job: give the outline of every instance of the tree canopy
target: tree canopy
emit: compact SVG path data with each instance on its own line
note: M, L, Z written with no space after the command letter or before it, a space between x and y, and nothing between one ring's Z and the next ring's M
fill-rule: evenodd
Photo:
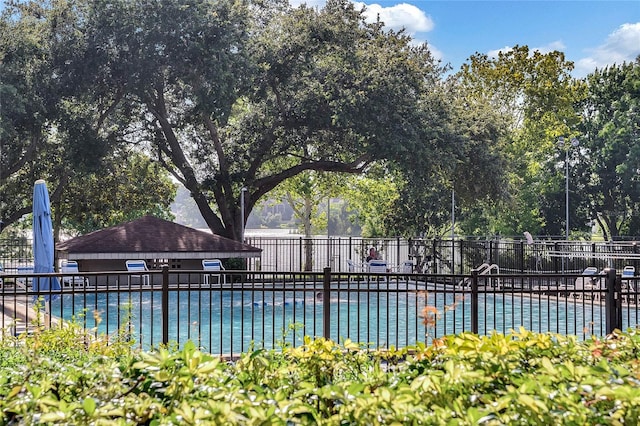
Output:
M42 178L50 184L56 236L63 225L67 231L88 231L114 222L106 216L132 217L141 213L155 212L161 216L169 217L169 203L176 189L166 181L166 173L142 174L126 178L114 170L140 170L141 161L126 145L119 143L123 134L105 129L105 116L92 101L94 87L83 85L83 81L67 74L67 68L77 47L73 29L77 15L74 2L28 2L10 1L3 10L0 22L0 216L6 224L16 223L25 215L31 212L31 197L33 181ZM127 203L111 203L105 207L98 200L108 196L112 200L122 197ZM136 185L149 185L145 191L135 192ZM102 182L99 186L88 184L94 178ZM82 216L93 216L93 222L84 220Z
M635 62L607 67L588 76L587 81L587 96L581 106L583 118L581 125L580 151L577 160L580 174L585 177L580 188L581 198L584 203L584 218L595 220L603 231L606 239L613 238L623 235L639 235L640 229L640 56Z
M330 0L323 9L293 8L277 3L240 3L229 1L85 1L69 2L65 13L76 15L65 28L58 28L57 38L74 47L56 67L55 73L80 87L93 88L82 101L87 102L101 119L106 136L117 135L144 148L189 190L209 227L216 233L239 239L240 223L240 188L247 187L245 217L258 200L282 182L307 170L335 172L360 173L377 160L419 167L427 173L436 156L428 156L436 148L447 144L442 138L443 102L434 95L442 70L424 45L414 46L406 34L385 30L381 22L367 23L353 4L342 0Z
M30 210L27 198L34 180L42 177L51 181L58 226L83 231L150 212L169 218L169 204L176 190L168 175L186 188L208 226L215 233L237 239L252 207L288 180L316 173L365 174L367 179L343 180L347 188L375 178L388 203L383 216L367 215L369 199L351 194L351 208L361 208L359 220L369 235L442 235L448 224L453 192L460 233L512 235L525 232L561 235L564 223L564 152L557 147L557 137L579 137L580 149L569 156L572 187L571 227L575 231L587 230L589 220L596 220L609 235L636 232L638 167L637 62L597 71L584 81L571 78L572 65L561 52L540 53L519 45L494 57L474 54L460 72L446 77L447 68L434 59L427 44L416 44L406 33L387 29L383 22L368 22L362 10L347 0L329 0L323 8L293 7L282 1L239 2L232 0L37 0L9 2L0 19L0 209L3 220L13 222ZM242 188L246 188L244 218L240 207ZM91 205L84 210L77 198Z

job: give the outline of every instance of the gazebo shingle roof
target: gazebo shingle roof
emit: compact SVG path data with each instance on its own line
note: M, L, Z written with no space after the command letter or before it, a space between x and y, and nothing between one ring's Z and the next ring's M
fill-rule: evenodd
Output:
M140 255L146 254L148 258L156 257L179 258L205 258L213 256L226 258L233 257L259 257L261 249L230 239L151 216L146 216L132 221L77 237L57 244L56 249L69 255L74 254L76 258L90 258L92 254L110 254L116 257L126 257L133 253Z

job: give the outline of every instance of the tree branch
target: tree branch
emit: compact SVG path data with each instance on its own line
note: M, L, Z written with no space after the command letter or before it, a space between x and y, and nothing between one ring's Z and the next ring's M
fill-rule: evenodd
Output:
M331 161L318 161L299 164L284 170L278 173L255 181L256 192L252 195L254 199L258 199L263 195L269 192L282 182L287 179L297 175L302 172L308 170L332 172L338 172L358 174L363 172L366 167L371 163L371 159L369 155L363 155L352 162L346 163Z

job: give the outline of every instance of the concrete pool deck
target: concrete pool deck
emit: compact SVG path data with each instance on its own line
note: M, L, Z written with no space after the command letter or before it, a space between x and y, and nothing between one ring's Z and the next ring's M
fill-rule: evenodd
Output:
M7 332L12 335L16 336L40 326L48 327L57 322L55 319L51 319L49 314L46 314L42 311L37 311L33 305L31 296L23 295L4 295L0 297L0 310L3 314L0 318L0 334L0 338Z

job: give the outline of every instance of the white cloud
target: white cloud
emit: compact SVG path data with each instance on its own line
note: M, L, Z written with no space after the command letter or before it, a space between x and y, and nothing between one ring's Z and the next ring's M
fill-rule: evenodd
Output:
M607 40L601 45L593 49L588 50L589 56L581 59L576 62L576 70L581 74L586 74L595 70L595 68L603 68L609 65L620 64L633 61L640 53L640 22L635 23L627 23L622 25L607 37Z
M555 51L564 51L566 46L560 41L555 41L545 45L538 47L530 47L529 50L530 54L533 54L533 52L538 51L543 54L549 53ZM490 58L496 58L499 53L505 53L510 52L513 48L513 46L509 46L489 51L487 54Z
M384 23L385 27L397 31L404 29L406 34L412 37L412 44L417 46L425 43L424 34L416 35L416 33L423 33L431 31L434 27L434 23L432 19L416 6L410 4L404 3L397 4L393 6L385 7L378 4L368 4L361 2L353 1L356 10L365 9L364 13L365 19L369 22L376 22L378 18ZM289 0L290 4L294 7L304 4L308 6L321 8L325 6L327 0ZM435 59L439 60L443 60L444 56L443 52L431 44L428 44L429 50Z
M321 8L325 6L326 2L326 0L290 0L289 2L292 7L297 7L301 5L301 4L305 4L309 7L314 8L316 7Z
M491 50L487 52L487 56L490 58L497 58L500 53L505 53L509 52L514 48L511 46L505 46L505 47L493 50Z
M382 6L378 4L367 4L363 2L353 2L357 10L365 7L365 17L368 22L375 22L379 16L381 21L389 28L395 30L400 30L404 28L406 32L413 36L417 33L431 31L434 27L434 23L432 19L416 6L406 3L402 3L387 7ZM324 7L326 0L289 0L290 5L296 7L302 4L312 7Z
M412 35L418 32L427 32L432 30L434 26L432 19L416 6L407 3L403 3L388 7L385 7L378 4L367 4L359 2L354 2L356 8L366 7L365 16L369 22L375 22L379 16L381 21L384 22L385 26L395 30L406 29L407 32Z
M563 42L559 41L555 41L545 45L531 48L531 51L538 51L543 54L546 54L555 51L565 52L566 47Z

